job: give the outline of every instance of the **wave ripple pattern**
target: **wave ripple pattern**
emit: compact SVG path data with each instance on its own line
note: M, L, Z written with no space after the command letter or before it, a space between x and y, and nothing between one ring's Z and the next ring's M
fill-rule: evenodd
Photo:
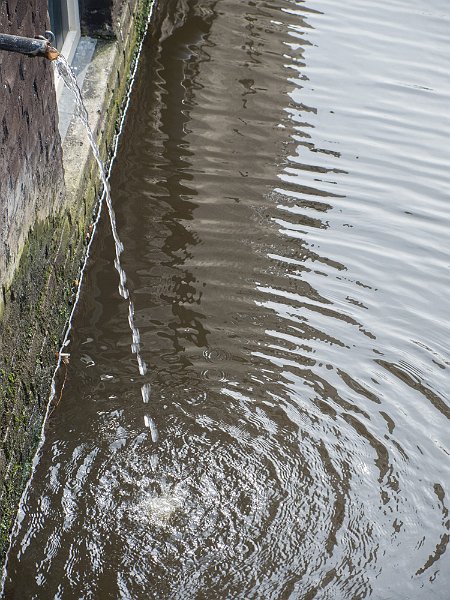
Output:
M131 290L148 384L143 392L130 351L127 308L117 292L113 242L106 220L100 224L71 341L65 389L50 418L46 443L19 517L20 525L12 546L5 589L6 599L190 599L445 600L450 586L449 286L450 174L450 4L441 0L343 1L320 0L185 0L168 4L167 14L147 37L111 183L111 194L124 251L121 256Z

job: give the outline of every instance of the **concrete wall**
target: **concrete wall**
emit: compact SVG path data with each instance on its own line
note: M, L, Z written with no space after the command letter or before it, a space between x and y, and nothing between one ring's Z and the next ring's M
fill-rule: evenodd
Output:
M49 388L65 325L71 308L99 188L98 172L84 130L77 121L72 123L62 146L57 129L57 112L51 63L41 58L31 58L0 52L0 234L0 565L3 559L20 495L29 476L31 463L38 442L49 395ZM131 61L149 5L148 0L104 0L104 30L111 39L99 42L85 81L85 94L90 120L105 160L111 145L120 108L126 89ZM31 36L39 35L48 28L46 0L2 0L0 4L0 31Z

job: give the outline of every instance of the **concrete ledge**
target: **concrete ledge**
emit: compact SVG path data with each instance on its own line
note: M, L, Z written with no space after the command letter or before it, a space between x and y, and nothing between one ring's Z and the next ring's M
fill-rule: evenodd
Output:
M136 44L139 38L139 31L132 31L142 23L142 15L136 14L127 16L130 31L124 31L124 41L98 41L92 59L85 76L82 91L85 106L88 113L90 125L99 146L103 162L107 163L112 143L120 115L122 102L126 93L130 68ZM75 208L75 216L80 216L76 209L80 204L80 197L84 200L85 211L90 215L99 191L100 181L97 165L93 156L85 129L79 118L73 116L63 143L63 162L65 174L66 194L66 208L71 214Z

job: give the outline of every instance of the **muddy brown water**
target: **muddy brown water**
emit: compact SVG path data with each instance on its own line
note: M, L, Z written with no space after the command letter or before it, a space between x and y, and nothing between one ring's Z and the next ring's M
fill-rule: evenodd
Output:
M118 296L112 237L104 214L75 321L65 388L48 424L47 440L22 509L10 554L4 597L8 599L360 599L448 599L450 580L449 288L450 162L450 8L446 0L288 1L201 0L180 2L147 38L111 184L127 275L148 372L142 379L131 352L126 303ZM143 382L151 385L147 404L140 393Z

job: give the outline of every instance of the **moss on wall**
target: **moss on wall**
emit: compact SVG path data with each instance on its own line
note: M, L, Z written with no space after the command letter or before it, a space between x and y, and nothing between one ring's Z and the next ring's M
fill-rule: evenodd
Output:
M79 264L76 260L79 250L80 240L74 235L68 215L37 224L31 232L23 249L19 266L10 289L3 291L6 296L5 310L0 329L0 478L2 482L0 492L0 554L5 551L12 519L21 493L28 477L32 458L38 441L56 354L60 344L60 337L69 313L73 290L70 284L78 270Z

